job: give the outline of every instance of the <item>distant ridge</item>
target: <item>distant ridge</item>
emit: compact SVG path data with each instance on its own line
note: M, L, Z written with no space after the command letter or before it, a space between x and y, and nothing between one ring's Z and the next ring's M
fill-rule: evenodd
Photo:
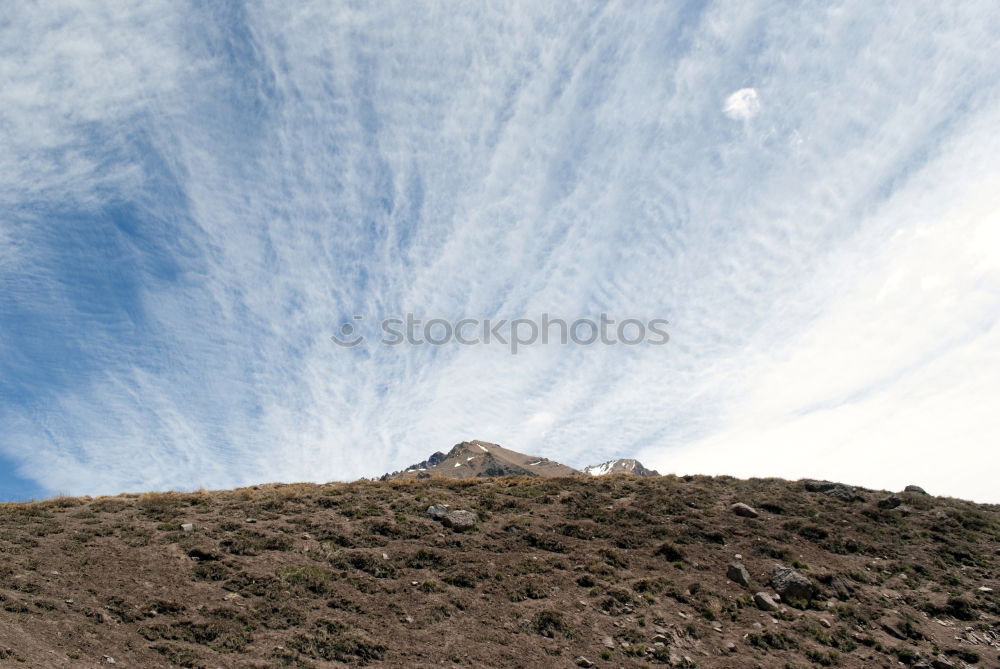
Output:
M620 459L608 461L599 465L588 466L583 469L584 473L594 476L601 476L610 474L627 473L645 477L648 476L657 476L661 475L657 471L646 468L637 460L629 458Z
M654 470L648 469L635 459L625 458L609 461L602 464L586 467L581 471L546 458L522 453L504 448L497 444L479 440L457 443L447 454L439 451L434 453L424 461L411 465L400 471L384 474L380 480L408 478L429 478L433 476L461 479L503 476L560 477L588 474L594 476L623 473L646 477L660 475Z

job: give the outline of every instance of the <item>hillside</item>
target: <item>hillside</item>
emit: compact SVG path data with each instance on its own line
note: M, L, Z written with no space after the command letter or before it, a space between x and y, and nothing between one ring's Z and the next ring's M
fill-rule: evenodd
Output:
M330 484L265 485L231 491L66 498L0 507L0 666L51 667L327 667L338 666L601 667L898 667L1000 666L999 508L905 491L895 496L819 482L613 475L597 477L429 478Z

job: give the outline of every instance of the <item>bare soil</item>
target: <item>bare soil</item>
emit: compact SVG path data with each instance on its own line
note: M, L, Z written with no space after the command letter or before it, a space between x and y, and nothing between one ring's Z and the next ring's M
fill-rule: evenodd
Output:
M165 493L98 498L59 498L36 503L0 505L0 666L65 667L285 667L377 666L574 667L585 658L596 667L889 667L935 661L935 666L1000 667L1000 554L999 507L904 492L899 508L879 508L884 493L861 491L861 499L849 502L806 490L801 482L674 476L618 477L428 479L317 485L269 485L223 492ZM819 595L800 609L780 600L778 611L762 612L752 601L756 591L770 592L769 573L775 564L793 567L817 586ZM459 533L425 515L434 502L476 512L481 520L473 530ZM727 579L727 565L739 559L753 579L749 589ZM742 501L759 511L759 518L739 517L729 508Z

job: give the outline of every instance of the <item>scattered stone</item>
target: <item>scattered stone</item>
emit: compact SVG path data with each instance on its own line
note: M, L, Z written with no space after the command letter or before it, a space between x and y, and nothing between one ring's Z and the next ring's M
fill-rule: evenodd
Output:
M809 579L792 568L775 565L771 573L770 581L772 586L780 596L782 600L800 608L805 608L817 594L817 588Z
M939 655L931 661L930 666L934 669L957 669L957 665L956 665L943 655Z
M114 658L110 656L106 655L105 654L102 658L102 659L105 664L115 664L116 662Z
M993 589L989 587L986 586L982 586L978 588L978 591L984 593L989 593L993 592Z
M822 626L828 629L832 627L830 621L825 618L820 618L819 621Z
M904 488L904 492L917 493L915 494L929 495L922 487L915 485L908 485Z
M585 657L583 656L578 656L575 660L575 664L580 667L589 668L594 666L594 663Z
M736 562L728 565L727 574L728 578L733 581L744 587L749 587L750 583L750 577L749 573L742 563Z
M806 491L823 493L831 497L848 501L852 501L858 497L854 488L841 484L827 481L807 480L804 483Z
M441 520L449 511L447 505L439 504L434 504L429 506L426 513L429 517L435 520Z
M182 531L187 532L192 532L194 529L194 525L191 523L185 523L181 525L181 527Z
M605 636L602 640L602 643L606 648L613 649L615 648L615 644L613 638L609 636Z
M878 501L877 505L879 508L888 509L893 509L900 506L903 502L903 499L897 495L893 494Z
M731 653L735 653L737 650L737 645L733 642L731 641L726 644L726 650Z
M747 504L739 502L732 504L730 508L732 512L741 517L754 518L759 517L759 513Z
M446 513L440 520L446 526L456 531L460 532L472 529L478 521L477 515L471 511L463 510L457 510Z
M777 611L778 606L771 596L764 592L757 592L754 596L754 601L758 608L765 611Z

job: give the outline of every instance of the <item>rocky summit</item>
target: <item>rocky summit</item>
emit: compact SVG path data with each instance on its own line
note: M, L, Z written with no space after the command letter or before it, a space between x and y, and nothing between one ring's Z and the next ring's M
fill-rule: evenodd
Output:
M458 443L446 454L437 452L421 463L409 466L404 470L383 475L382 480L396 479L441 477L463 479L508 476L551 477L561 477L581 475L580 471L543 457L528 455L504 448L497 444L477 440Z
M752 669L778 667L1000 667L1000 508L906 490L895 492L900 504L883 503L891 492L820 482L615 474L593 477L544 459L523 460L488 442L466 442L425 466L378 481L260 486L220 492L130 494L0 505L0 666L65 667L319 668L341 666L428 667L688 667ZM522 469L533 474L491 476L492 470Z
M613 460L597 465L585 467L582 472L594 476L599 476L611 474L624 473L640 476L659 476L658 471L647 469L637 460L629 458L622 458L624 459Z

